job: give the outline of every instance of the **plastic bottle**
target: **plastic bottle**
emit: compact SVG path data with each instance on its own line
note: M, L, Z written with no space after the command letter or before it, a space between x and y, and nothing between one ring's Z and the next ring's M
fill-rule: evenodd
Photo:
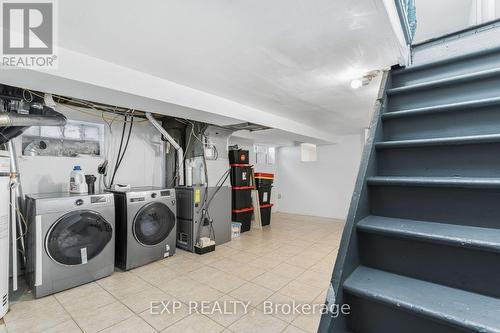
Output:
M76 165L70 175L70 193L79 193L77 194L86 193L87 191L87 187L84 174L79 165Z

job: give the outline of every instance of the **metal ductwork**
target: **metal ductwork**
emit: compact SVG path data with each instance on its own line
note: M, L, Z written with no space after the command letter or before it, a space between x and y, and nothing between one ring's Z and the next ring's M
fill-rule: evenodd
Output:
M172 146L177 152L177 185L182 186L184 185L184 153L183 149L174 139L154 118L150 112L145 114L147 118L150 122L163 136Z
M44 107L30 109L31 113L27 114L23 114L15 112L0 112L0 144L3 144L16 137L22 134L25 130L31 126L64 126L67 120L65 116L51 108L47 106L42 106Z
M14 112L4 113L0 113L0 126L7 127L18 127L41 126L64 126L66 123L66 117L54 111L57 115L34 115L28 114L28 115L13 113Z

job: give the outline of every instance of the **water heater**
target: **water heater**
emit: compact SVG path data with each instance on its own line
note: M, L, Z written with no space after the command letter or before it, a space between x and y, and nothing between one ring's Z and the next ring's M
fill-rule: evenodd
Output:
M7 313L8 309L9 277L9 225L10 221L9 217L10 211L10 159L8 152L0 150L0 319Z

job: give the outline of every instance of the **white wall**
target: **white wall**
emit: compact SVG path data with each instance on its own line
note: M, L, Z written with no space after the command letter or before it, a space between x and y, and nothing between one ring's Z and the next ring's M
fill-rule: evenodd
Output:
M480 2L479 0L441 0L437 1L431 0L416 0L417 27L414 42L420 42L446 34L450 33L500 17L500 0L489 0Z
M163 144L157 131L147 122L134 122L129 146L115 179L115 183L131 184L133 186L162 186L164 181L163 168L164 163ZM93 174L97 176L97 166L104 161L104 157L78 157L74 158L66 157L31 156L22 156L21 145L21 137L15 138L23 189L25 193L40 193L63 192L68 190L69 176L74 165L80 165L86 174ZM105 134L104 141L110 162L115 160L113 155L117 153L123 124L120 117L112 124L110 133L108 125L104 124ZM98 113L95 117L64 107L55 108L70 119L105 124ZM93 111L82 109L86 112Z
M280 198L278 202L278 211L283 212L341 219L346 218L359 167L364 142L362 135L342 136L337 144L331 145L318 146L318 160L314 162L300 162L300 146L278 148L278 185Z
M420 42L432 38L463 29L470 25L471 11L474 0L442 0L438 1L426 0L416 0L417 27L414 42Z

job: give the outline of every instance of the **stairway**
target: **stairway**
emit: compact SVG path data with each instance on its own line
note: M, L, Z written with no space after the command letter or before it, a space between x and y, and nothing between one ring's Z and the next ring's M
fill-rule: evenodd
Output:
M330 314L323 315L318 332L390 333L395 332L415 333L484 332L500 332L500 48L419 66L391 70L385 74L371 126L370 136L365 149L326 304L350 304L350 314L334 317Z

